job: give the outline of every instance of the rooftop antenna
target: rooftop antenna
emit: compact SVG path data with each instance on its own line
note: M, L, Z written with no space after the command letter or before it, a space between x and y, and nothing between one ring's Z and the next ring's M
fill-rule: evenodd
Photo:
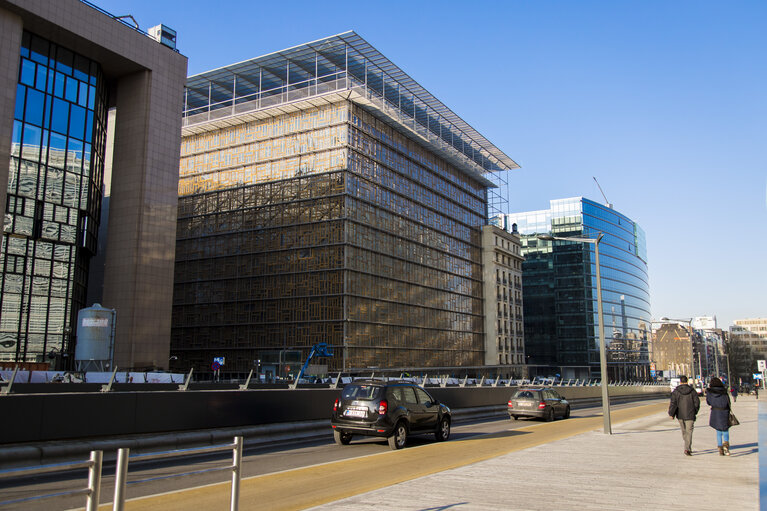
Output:
M597 185L605 201L605 206L606 206L612 210L613 206L608 200L601 187L596 178L597 177L593 177L593 178Z

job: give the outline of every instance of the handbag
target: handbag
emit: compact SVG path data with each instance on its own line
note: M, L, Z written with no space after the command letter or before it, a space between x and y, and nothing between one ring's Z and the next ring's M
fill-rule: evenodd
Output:
M736 417L732 412L730 412L728 418L728 426L732 427L733 426L739 425L740 423Z

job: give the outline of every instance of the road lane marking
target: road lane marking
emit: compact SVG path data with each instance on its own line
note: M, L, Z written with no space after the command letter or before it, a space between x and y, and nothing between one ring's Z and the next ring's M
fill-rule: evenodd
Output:
M584 418L572 417L567 420L527 426L494 433L368 455L355 458L333 461L246 478L242 479L240 509L273 510L277 511L302 509L331 502L417 478L475 463L516 451L559 440L601 428L602 414ZM126 504L129 510L156 510L171 511L195 508L213 510L227 508L230 496L230 482L223 482L132 499ZM611 415L612 421L617 424L664 411L667 405L660 403L613 411Z

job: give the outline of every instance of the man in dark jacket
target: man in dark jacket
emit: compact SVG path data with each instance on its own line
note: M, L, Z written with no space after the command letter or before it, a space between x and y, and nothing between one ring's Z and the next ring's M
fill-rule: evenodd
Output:
M692 451L691 446L695 419L700 407L700 400L695 390L688 383L688 378L683 375L680 378L680 384L676 387L672 393L668 413L672 419L678 419L684 442L684 454L688 456L692 456Z

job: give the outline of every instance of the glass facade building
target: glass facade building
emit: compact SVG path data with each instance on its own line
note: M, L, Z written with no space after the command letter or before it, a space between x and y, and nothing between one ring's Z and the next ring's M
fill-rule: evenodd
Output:
M649 344L651 333L650 299L645 236L640 226L612 208L581 197L549 201L551 209L511 214L504 218L508 226L515 224L522 235L524 308L525 350L531 373L549 374L555 372L569 378L589 377L599 373L599 348L595 261L593 244L555 240L547 241L536 238L536 234L548 234L560 237L583 237L596 238L599 233L605 235L599 245L603 298L603 307L609 378L614 379L649 379Z
M208 370L213 357L226 357L225 371L248 372L257 362L283 376L298 370L273 359L276 352L299 352L304 359L314 343L325 342L336 348L335 356L324 361L330 371L420 367L481 366L484 362L482 270L480 234L495 201L488 198L500 171L517 167L514 162L352 31L188 78L181 156L177 241L171 352L179 366Z
M106 89L99 64L46 39L25 31L22 40L12 137L5 217L0 252L0 343L0 359L25 362L46 361L44 355L51 351L67 352L78 310L85 306L89 260L96 250L101 203L101 192L106 134Z

